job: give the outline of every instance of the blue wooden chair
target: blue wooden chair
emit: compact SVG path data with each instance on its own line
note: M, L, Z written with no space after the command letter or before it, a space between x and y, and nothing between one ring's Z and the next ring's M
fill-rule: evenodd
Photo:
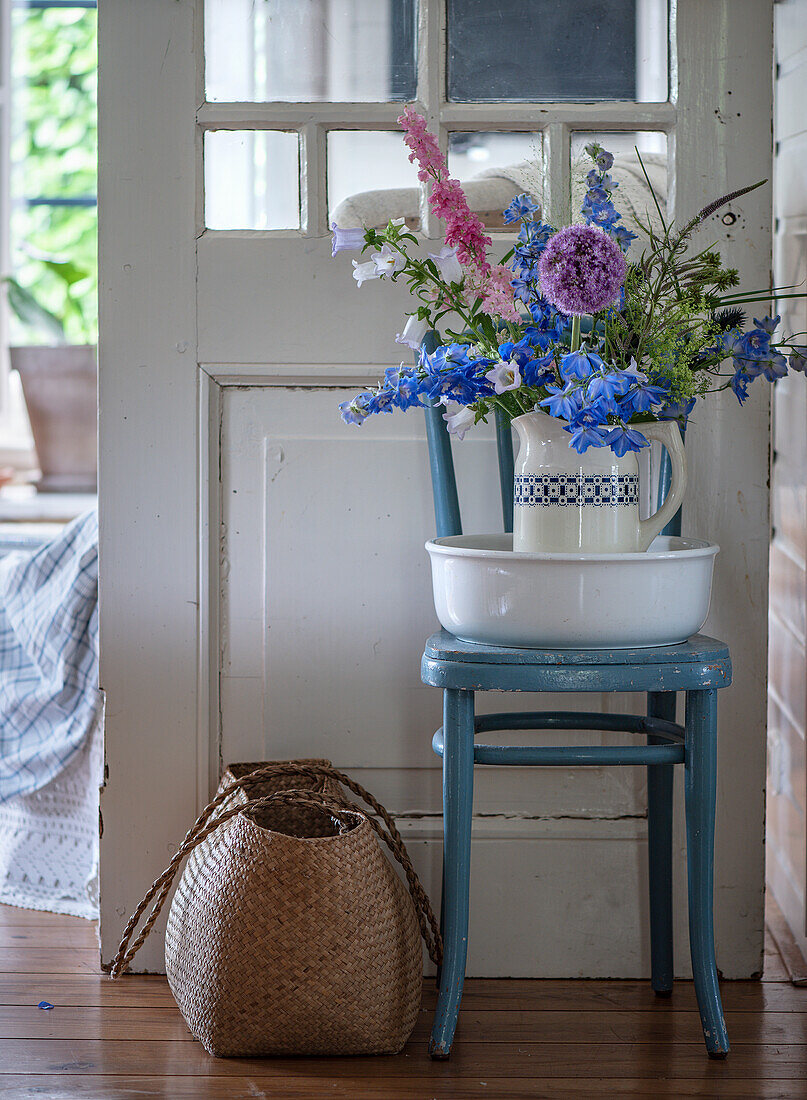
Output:
M724 643L699 635L677 646L633 650L556 652L486 646L463 642L442 630L429 637L422 660L422 682L443 689L443 726L433 736L433 750L442 757L444 830L442 923L444 955L429 1053L435 1059L449 1058L463 990L467 948L474 765L562 766L643 765L647 767L648 836L652 987L658 996L669 996L673 987L672 876L673 766L684 763L690 943L695 988L708 1056L725 1059L729 1046L719 990L713 938L713 864L716 784L717 690L731 683L731 657ZM475 716L475 692L485 690L543 692L646 692L647 716L542 711ZM450 442L440 407L426 409L427 434L438 537L462 534ZM488 731L526 729L616 731L644 735L645 743L617 746L556 747L477 744L474 736ZM503 416L496 419L504 529L513 531L513 457L510 425ZM677 691L686 691L685 726L675 722ZM669 486L669 460L665 457L658 489L662 500ZM664 532L680 535L680 513Z

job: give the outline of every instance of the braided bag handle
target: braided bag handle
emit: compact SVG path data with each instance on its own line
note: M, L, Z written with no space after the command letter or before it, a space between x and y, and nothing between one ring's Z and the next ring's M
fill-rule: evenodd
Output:
M384 822L383 826L371 816L364 815L376 833L384 842L405 873L421 932L432 960L439 966L442 958L442 938L429 899L418 878L403 841L388 811L360 785L337 769L323 765L269 764L249 773L222 789L204 809L163 872L152 884L127 923L117 953L111 964L111 978L118 978L125 970L149 934L160 913L182 860L208 836L231 818L250 809L272 803L282 802L308 806L328 812L343 825L349 824L345 815L359 808L320 792L299 789L277 792L241 803L214 817L215 810L236 791L258 779L276 775L292 775L311 779L330 778L342 783L364 800ZM152 908L140 933L130 947L129 943L146 909L153 902Z

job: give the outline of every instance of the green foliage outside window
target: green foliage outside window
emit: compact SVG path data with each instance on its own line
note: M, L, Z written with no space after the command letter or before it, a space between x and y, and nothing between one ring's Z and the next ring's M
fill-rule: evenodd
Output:
M97 214L95 206L27 205L26 199L94 198L97 184L96 39L97 11L78 8L14 9L13 16L12 56L15 126L12 135L11 218L12 274L16 283L9 284L13 343L55 342L60 325L49 324L43 310L60 324L68 343L96 342L97 336Z

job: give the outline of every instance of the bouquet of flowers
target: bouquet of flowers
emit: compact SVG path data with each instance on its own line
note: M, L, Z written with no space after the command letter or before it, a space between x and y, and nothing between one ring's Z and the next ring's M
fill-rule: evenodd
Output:
M590 447L608 446L619 456L649 445L640 425L652 421L675 419L684 425L698 399L730 387L742 405L752 382L761 376L773 382L791 370L807 372L807 347L774 337L780 317L765 316L746 331L743 305L794 296L764 290L739 294L739 272L725 267L714 247L693 251L692 236L717 209L768 181L740 189L711 202L680 228L667 222L645 172L661 227L635 219L645 247L634 261L625 255L638 235L624 225L614 203L613 156L596 142L585 146L592 163L578 223L557 228L535 217L540 207L525 193L515 198L504 212L505 223L521 223L515 247L495 266L487 259L491 240L467 202L424 118L407 107L399 119L420 180L431 183L430 204L447 226L444 247L423 257L413 254L419 242L402 219L391 221L383 231L333 227L333 253L351 249L370 253L363 262L352 261L357 285L373 279L405 279L419 303L396 340L418 351L418 363L388 369L379 385L340 405L344 421L359 425L371 414L437 403L444 405L448 430L459 437L497 407L510 418L535 410L563 420L572 447L582 454ZM422 341L430 331L437 346L427 352ZM445 318L445 340L437 331Z

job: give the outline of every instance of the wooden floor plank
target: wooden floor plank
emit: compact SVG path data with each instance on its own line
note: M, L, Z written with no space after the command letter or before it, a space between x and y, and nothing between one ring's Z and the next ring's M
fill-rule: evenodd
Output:
M702 1036L700 1017L696 1011L650 1012L523 1011L505 1013L467 1008L462 1011L457 1036L464 1043L563 1043L571 1036L584 1043L700 1043ZM91 1036L103 1040L126 1041L194 1041L176 1007L70 1007L61 1005L51 1010L41 1010L32 1003L26 1006L0 1007L0 1039L81 1039ZM733 1046L752 1044L807 1045L807 1013L728 1013L727 1024ZM423 1008L420 1013L411 1042L426 1041L432 1025L432 1010Z
M89 974L82 976L57 974L27 975L0 974L0 1005L34 1006L44 999L58 1006L156 1007L174 1007L175 1003L164 976L148 975L127 976L124 980L112 981L102 974Z
M92 1036L101 1040L128 1041L138 1042L142 1040L195 1042L176 1006L166 1007L75 1007L59 1006L49 1010L39 1009L34 1003L27 1006L0 1007L0 1038L39 1039L80 1039Z
M695 1011L697 1007L692 982L678 981L670 998L657 998L647 982L623 981L470 979L465 986L463 1009L509 1012L541 1010L580 1011L646 1010L661 1013L682 1010ZM59 1004L91 1007L105 1005L140 1007L171 1007L175 1003L163 975L127 975L115 982L97 971L93 973L69 974L0 974L0 1005L27 1005L44 999ZM721 989L726 1012L807 1012L807 989L793 987L790 983L764 983L751 981L721 982ZM433 978L424 983L424 1005L432 1009L436 1002Z
M168 1076L212 1076L230 1078L258 1075L274 1078L296 1073L320 1075L324 1080L351 1081L361 1082L393 1076L409 1079L427 1075L435 1080L502 1077L534 1079L573 1078L633 1079L650 1077L711 1082L729 1080L805 1080L807 1076L807 1046L779 1044L737 1045L727 1060L718 1063L707 1058L702 1043L595 1043L579 1042L547 1043L473 1043L456 1040L449 1061L435 1064L428 1059L425 1043L415 1043L398 1057L291 1059L212 1059L198 1043L180 1042L96 1040L0 1039L0 1089L4 1073L87 1075L107 1074L114 1075L140 1074L146 1065L152 1073Z
M677 980L670 998L658 998L647 981L579 980L546 980L473 979L466 982L462 1007L501 1011L517 1011L538 1009L603 1011L609 1012L615 1009L648 1009L659 1012L681 1009L697 1010L693 982ZM727 1011L807 1011L807 991L793 988L789 983L764 983L756 981L721 982L722 1000ZM424 1003L433 1006L436 1002L436 993L433 980L427 980L424 987Z
M0 924L0 948L15 947L41 948L53 946L56 941L60 947L85 949L94 951L96 960L100 957L99 946L95 926L87 922L82 922L82 926L69 925L59 929L56 936L46 925Z
M0 947L0 974L74 974L78 973L97 974L99 970L99 948L42 947L30 948L23 947Z
M46 927L54 932L58 929L67 927L76 928L95 929L96 922L73 916L0 904L0 926L15 925L39 926Z
M26 1075L15 1074L2 1077L2 1100L135 1100L154 1096L168 1100L322 1100L323 1096L340 1100L506 1100L599 1100L603 1097L630 1098L692 1098L706 1100L722 1097L732 1100L805 1100L803 1081L722 1081L698 1082L652 1078L640 1079L555 1079L540 1082L489 1076L461 1081L435 1079L429 1075L418 1078L389 1077L382 1081L325 1081L318 1075L289 1072L286 1076L268 1077L256 1074L241 1079L172 1077L169 1084L160 1076L100 1076L64 1078L60 1075L37 1076L35 1086Z

